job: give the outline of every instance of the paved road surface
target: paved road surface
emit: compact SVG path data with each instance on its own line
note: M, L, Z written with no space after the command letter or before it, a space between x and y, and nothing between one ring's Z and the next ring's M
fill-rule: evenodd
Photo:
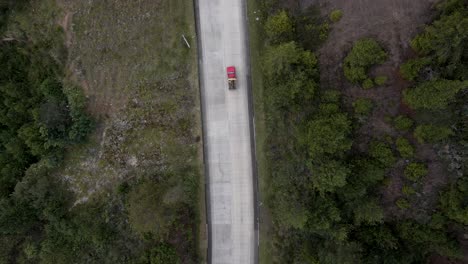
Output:
M229 263L244 264L256 263L256 251L257 243L254 222L253 162L252 163L251 134L247 79L248 63L248 51L246 45L246 24L243 0L198 0L198 31L201 73L201 81L205 147L205 159L207 171L208 194L209 202L208 209L210 240L209 258L213 264L225 264ZM228 90L226 67L231 65L236 67L238 78L236 90Z

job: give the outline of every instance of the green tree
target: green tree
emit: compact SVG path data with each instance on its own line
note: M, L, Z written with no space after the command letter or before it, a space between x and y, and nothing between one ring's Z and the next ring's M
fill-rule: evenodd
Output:
M367 75L367 70L373 65L382 63L388 58L386 53L375 40L371 39L361 39L356 42L351 50L344 60L344 73L346 77L350 82L355 83L360 83L368 78Z
M393 121L394 125L397 130L404 131L408 131L413 125L414 124L413 120L405 116L401 115L398 115Z
M335 23L341 20L341 19L343 15L343 11L341 10L335 9L337 10L333 10L330 14L330 20Z
M289 41L291 40L294 33L293 23L285 10L280 10L277 14L269 16L268 17L265 23L265 32L267 36L272 43L279 43Z
M396 158L395 158L391 149L388 145L382 142L374 141L373 140L370 144L369 151L369 155L378 161L383 165L386 167L390 167L391 166L396 162Z
M443 109L447 107L449 103L453 102L457 93L461 90L468 88L468 81L464 82L451 80L436 80L425 82L420 84L414 88L404 90L403 94L404 100L407 104L416 109L429 109L434 110Z
M411 205L407 199L403 198L399 198L396 202L397 207L403 210L407 209L411 207Z
M440 198L440 206L444 214L450 219L459 223L463 225L468 225L468 207L466 203L466 199L468 196L468 181L465 177L459 179L455 184L451 184L447 190L443 192Z
M454 74L457 77L462 77L467 70L462 69L466 67L465 61L463 61L468 40L468 19L466 15L466 5L464 10L457 10L448 15L443 15L440 19L435 21L432 25L426 27L425 31L412 40L411 45L416 51L422 55L431 55L436 63L439 65L445 65L444 70L449 76Z
M365 98L360 98L353 102L354 112L358 115L367 115L372 111L373 103L372 105L372 100Z
M374 80L374 81L377 86L381 86L385 84L386 83L388 78L386 77L388 76L377 76Z
M177 254L176 250L171 245L167 244L161 244L151 249L150 254L150 264L177 264L181 263L180 259Z
M429 57L425 57L421 58L411 59L406 62L400 66L400 72L403 78L407 79L408 80L413 81L418 77L421 70L425 66L430 64L431 60Z
M399 153L402 158L407 158L405 159L412 158L414 155L414 149L407 139L402 137L399 137L396 141L396 146Z
M338 113L340 114L333 114L332 116L320 117L309 122L305 141L309 149L309 153L312 160L316 160L321 159L324 154L336 155L340 156L351 148L352 142L349 138L349 134L351 131L351 122L345 114Z
M452 135L453 135L453 133L451 129L447 127L439 126L428 124L430 125L420 125L416 128L414 132L414 136L418 141L420 143L435 143L443 140L447 138Z
M316 189L321 193L331 192L335 192L336 188L343 187L346 183L346 179L350 172L350 169L340 162L333 160L329 160L315 165L309 166L312 174L311 178L312 186Z
M271 105L279 109L289 109L296 106L299 107L304 103L312 99L316 86L315 79L318 78L317 63L317 59L313 53L305 51L297 46L295 42L287 43L271 47L267 49L263 57L263 72L267 81L267 99Z
M369 199L365 199L355 204L353 209L354 219L355 225L359 225L363 223L367 224L372 225L383 222L383 210L378 204L375 200Z
M427 167L424 164L420 163L413 162L409 164L408 164L405 169L404 172L405 177L413 181L417 181L423 177L427 175L428 171Z

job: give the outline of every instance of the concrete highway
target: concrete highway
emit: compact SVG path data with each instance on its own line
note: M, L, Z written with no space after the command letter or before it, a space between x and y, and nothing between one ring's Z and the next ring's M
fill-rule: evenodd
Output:
M257 235L254 205L254 187L253 136L252 119L249 102L249 85L248 81L249 61L247 42L247 27L244 0L196 0L195 5L197 21L202 109L204 137L205 166L207 178L207 200L209 243L208 262L215 264L252 264L257 262ZM226 67L231 65L235 66L237 71L237 90L228 90Z

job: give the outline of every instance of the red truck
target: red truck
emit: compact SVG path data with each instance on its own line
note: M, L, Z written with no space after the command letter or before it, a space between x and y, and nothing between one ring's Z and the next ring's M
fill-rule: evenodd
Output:
M228 66L227 69L228 86L230 90L235 89L236 75L236 70L234 66Z

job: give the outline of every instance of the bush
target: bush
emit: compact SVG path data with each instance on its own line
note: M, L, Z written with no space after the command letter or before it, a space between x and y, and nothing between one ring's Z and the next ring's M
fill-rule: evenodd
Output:
M330 20L335 23L342 19L343 14L342 10L333 10L330 14Z
M421 125L416 128L414 132L414 136L418 141L418 142L422 144L425 143L435 143L443 140L447 138L452 135L453 135L453 133L451 129L447 127L437 126L429 124L430 125Z
M385 84L386 83L388 78L386 77L388 76L377 76L374 80L374 81L377 86L381 86Z
M368 78L362 83L362 87L365 89L370 89L374 87L374 81L373 83L372 79Z
M341 93L339 91L335 90L326 90L321 96L321 102L326 103L338 103L340 100Z
M412 126L414 122L413 121L413 120L405 116L399 115L393 120L395 128L398 130L403 131L408 131Z
M287 41L291 40L294 32L293 24L291 20L286 11L283 10L278 13L274 15L268 17L265 23L265 32L269 40L273 43L278 43Z
M372 100L365 98L360 98L353 102L354 112L358 115L368 115L371 111L373 107L373 105Z
M168 264L166 263L176 264L181 263L181 262L177 254L175 249L170 245L166 244L162 244L152 249L150 253L150 264Z
M311 167L312 179L313 187L321 193L330 192L335 192L336 188L343 187L346 183L346 179L351 170L341 163L333 160L328 160L330 161L323 162L318 165Z
M304 141L308 147L310 156L313 160L322 159L324 154L340 156L351 148L352 142L349 138L349 134L351 131L351 122L345 114L338 113L331 116L326 116L315 119L309 122L306 137Z
M408 200L403 198L401 198L396 201L396 203L397 207L404 210L410 208L411 206Z
M372 141L370 145L369 151L369 155L377 160L382 163L385 167L389 167L393 165L396 161L396 159L393 155L393 153L391 149L387 144L380 142L376 141Z
M329 24L325 22L326 23L322 23L319 27L319 39L322 41L326 40L328 36L329 32Z
M363 39L357 41L354 45L352 49L349 53L344 60L344 73L346 77L350 82L354 83L358 83L362 82L367 79L367 70L373 65L382 63L388 58L386 53L375 40L371 39Z
M407 165L404 171L404 174L406 178L413 181L417 181L428 174L428 170L425 165L421 163L416 163L414 162Z
M431 62L430 58L426 57L423 58L411 59L400 66L400 72L403 78L412 81L418 76L422 68L427 65Z
M402 188L402 193L408 196L415 194L416 192L413 187L406 185L405 184Z
M414 149L407 139L401 137L396 140L396 146L399 153L402 158L410 158L414 156Z
M404 100L407 104L416 109L425 109L434 110L445 109L449 103L453 102L457 93L461 90L468 88L468 81L463 82L454 80L436 80L434 81L428 81L420 84L414 88L404 90L403 94Z

